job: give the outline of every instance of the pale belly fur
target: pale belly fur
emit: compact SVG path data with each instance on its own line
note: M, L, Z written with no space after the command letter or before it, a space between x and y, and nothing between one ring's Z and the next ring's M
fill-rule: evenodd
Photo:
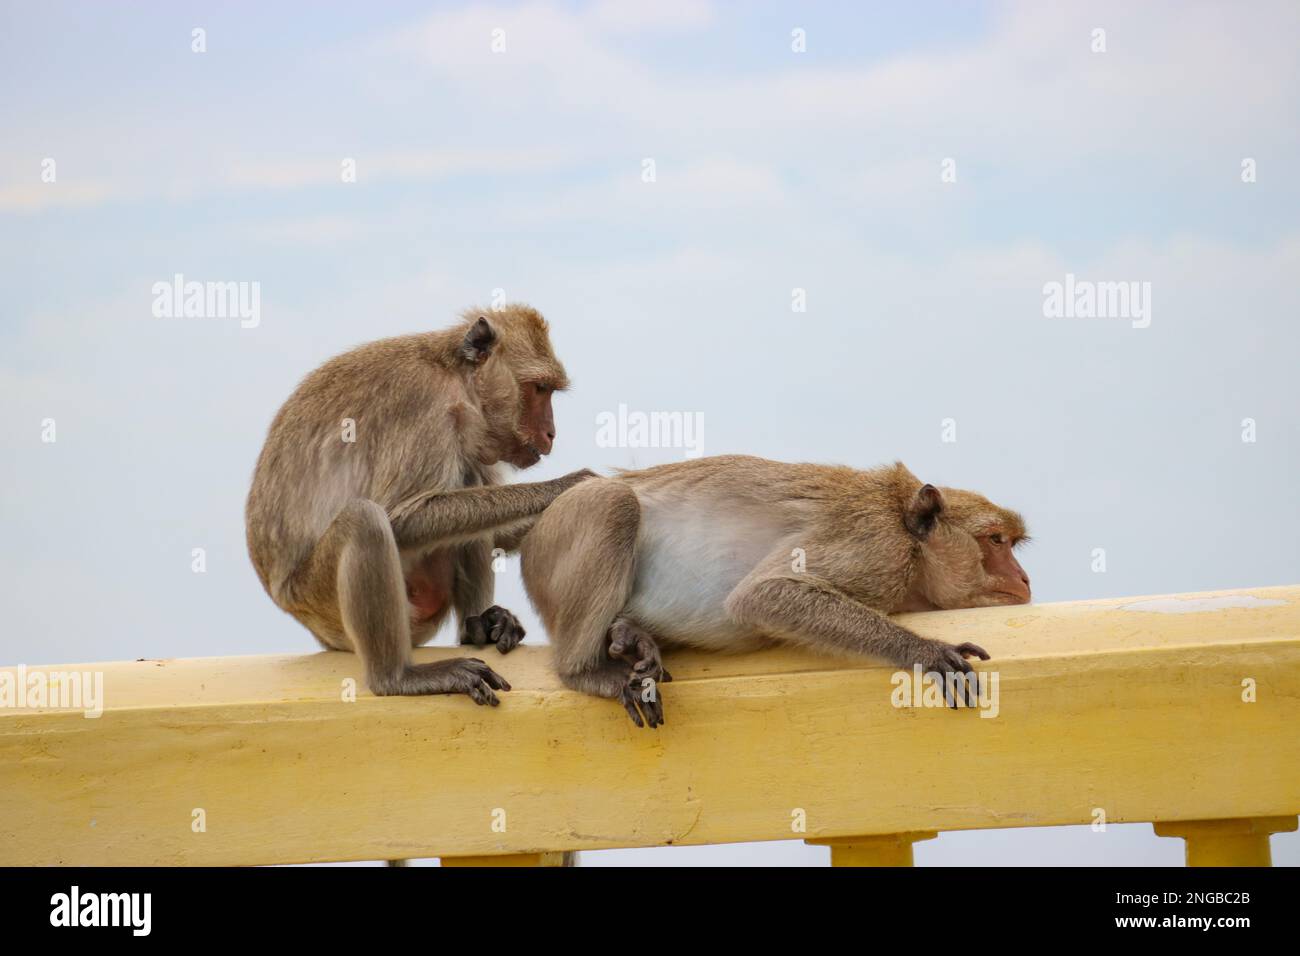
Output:
M762 635L729 619L724 603L739 582L789 537L789 530L756 509L738 509L733 502L724 507L657 499L638 493L643 514L638 537L635 582L627 613L664 643L689 645L710 650L742 651L768 643Z

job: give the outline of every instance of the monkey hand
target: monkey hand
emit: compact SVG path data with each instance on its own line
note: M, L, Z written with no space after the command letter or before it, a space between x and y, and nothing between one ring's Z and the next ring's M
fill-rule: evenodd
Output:
M917 654L908 666L919 665L924 674L936 674L943 690L945 700L950 707L957 708L959 698L970 708L977 705L979 675L967 661L966 657L977 657L981 660L987 660L991 657L983 648L968 642L956 646L935 640L921 640Z
M495 690L510 690L509 684L481 660L474 658L445 662L449 665L445 672L449 691L468 694L476 704L496 706L500 704L496 694Z
M654 729L664 723L663 705L658 693L658 685L672 681L671 675L663 666L658 645L650 634L625 619L619 619L611 627L609 633L610 642L607 651L610 659L622 661L630 665L627 679L621 690L620 700L636 726Z
M561 477L560 481L565 485L566 489L587 479L600 477L598 474L590 469L585 468L575 471Z
M481 647L488 643L495 644L499 652L504 654L515 648L522 640L526 632L515 615L507 609L493 605L478 615L465 618L462 623L460 639L460 644L471 644Z
M371 687L380 696L399 695L466 694L477 704L497 706L500 702L495 691L509 691L510 684L478 658L460 658L433 662L408 665L402 672L380 686Z

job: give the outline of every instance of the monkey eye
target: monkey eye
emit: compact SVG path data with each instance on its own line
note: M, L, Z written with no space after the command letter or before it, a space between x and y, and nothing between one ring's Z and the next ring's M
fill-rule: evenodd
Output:
M1005 540L1003 535L1000 533L995 533L990 535L990 539L993 544L999 546L1003 544Z

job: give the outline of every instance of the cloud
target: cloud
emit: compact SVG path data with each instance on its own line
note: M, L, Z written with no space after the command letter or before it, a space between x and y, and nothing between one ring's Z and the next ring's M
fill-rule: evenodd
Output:
M345 159L354 161L357 183L416 181L430 181L463 175L504 175L529 174L561 168L573 159L573 151L558 147L545 146L528 150L477 148L446 148L442 149L368 152L357 150L348 155L314 160L254 161L240 160L230 168L224 180L230 187L250 189L290 189L343 183L342 166Z
M422 182L456 177L573 174L646 156L680 156L679 164L724 155L749 168L797 167L808 188L843 198L898 206L900 191L922 194L898 177L912 163L927 184L940 158L955 157L966 175L983 165L1003 189L1050 181L1056 189L1106 163L1163 162L1166 174L1156 188L1184 188L1213 171L1234 169L1242 156L1295 154L1293 124L1258 120L1300 114L1300 86L1289 41L1300 25L1300 11L1289 3L1257 7L1224 31L1221 8L1211 4L1101 4L1079 9L1018 2L997 7L988 30L960 41L857 61L819 57L815 33L807 55L777 48L755 67L700 70L655 41L742 24L743 10L698 3L610 3L574 8L552 2L446 8L410 24L322 51L290 53L258 67L273 76L299 75L295 84L272 84L263 97L236 109L215 91L207 104L184 89L162 88L152 110L99 117L79 128L60 130L59 151L94 169L94 179L43 191L33 172L47 136L19 125L0 164L0 208L15 211L155 198L185 199L334 186L344 156L357 158L360 182ZM1107 28L1108 52L1090 52L1091 30ZM495 30L503 30L504 52L492 52ZM635 54L625 43L630 31L639 38ZM108 107L92 92L86 108Z
M700 28L712 24L716 18L716 12L712 4L693 0L659 0L650 4L643 0L600 0L590 6L588 16L599 29L615 33L635 32L647 30L676 30Z
M30 183L16 183L0 189L0 211L19 213L30 213L52 208L94 206L115 198L115 191L111 185L101 182L40 182L37 174L33 172Z
M469 96L477 96L505 124L545 103L549 122L568 112L581 114L593 149L619 124L634 122L643 137L652 134L672 148L725 135L768 155L795 156L820 143L944 156L962 152L1010 163L1035 161L1045 155L1082 164L1107 154L1123 157L1179 148L1202 149L1211 141L1239 149L1257 111L1280 115L1300 105L1297 84L1277 83L1278 63L1295 64L1287 43L1300 23L1300 10L1285 4L1269 7L1269 15L1238 18L1232 31L1222 30L1222 9L1210 4L1107 4L1065 9L1024 2L1003 6L990 32L955 49L914 51L858 65L828 64L813 56L787 53L758 72L697 75L674 59L655 69L623 52L595 15L540 2L516 7L475 7L438 13L387 38L385 47L418 54L427 68ZM1099 23L1108 26L1108 52L1091 52L1091 33ZM505 30L506 51L493 54L489 40L494 29ZM575 127L559 124L566 137Z
M695 223L713 213L777 214L788 207L788 196L777 172L765 166L722 155L694 160L678 160L671 157L628 158L624 170L599 179L530 198L514 198L494 204L490 214L500 226L601 222L607 227L663 228L683 223ZM654 160L655 181L644 181L642 159Z

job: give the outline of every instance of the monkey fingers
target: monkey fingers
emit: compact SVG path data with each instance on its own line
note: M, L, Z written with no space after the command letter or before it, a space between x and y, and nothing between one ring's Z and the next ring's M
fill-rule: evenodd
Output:
M625 683L620 692L620 699L636 725L656 728L664 723L663 705L658 693L658 684L672 681L671 675L663 668L658 645L650 634L629 620L619 617L608 631L610 641L607 651L610 658L630 665Z
M637 727L646 727L654 729L665 723L662 702L658 696L656 683L651 678L630 679L621 690L620 701Z
M504 654L515 648L522 640L526 632L514 614L505 608L493 605L479 615L466 618L462 625L461 644L472 644L481 647L488 643L495 644L499 652Z
M460 644L465 645L471 644L481 648L487 643L487 630L481 616L475 616L467 617L462 621L460 639Z
M489 640L497 645L498 651L503 654L507 653L519 644L525 635L525 630L515 615L506 609L498 606L493 606L482 615L485 620L489 621Z
M954 672L946 675L948 679L945 683L945 701L955 710L958 706L958 697L967 708L973 708L978 706L980 679L980 674L972 669L964 672ZM954 688L959 688L957 694L952 693Z
M496 706L500 703L495 690L510 691L510 685L505 679L496 673L482 660L475 658L463 658L433 663L412 665L407 671L418 680L419 688L415 693L430 694L465 693L478 704Z
M658 682L670 682L672 677L664 670L658 645L652 635L625 618L618 618L610 628L608 634L610 642L607 651L610 658L626 662L631 665L631 677L639 683L642 678L649 678Z
M635 693L630 686L625 685L621 690L619 698L626 711L637 728L645 728L645 722L637 705L637 698Z
M465 669L464 681L469 695L479 705L499 706L500 700L494 691L499 690L507 691L511 688L506 680L495 672L484 662L478 659L468 659L464 661Z
M653 657L644 657L635 661L632 667L629 679L630 682L640 683L642 679L647 678L654 680L658 683L667 683L672 681L672 676L663 666L656 653Z
M967 707L974 707L978 704L979 675L965 658L966 654L985 654L981 659L988 659L986 652L972 644L953 646L937 642L934 657L926 666L926 674L933 673L941 686L946 704L955 709L959 706L958 699L962 700ZM960 685L960 695L955 691Z
M505 608L494 605L483 612L481 618L488 633L488 641L497 645L498 652L506 654L521 642L526 632L515 615Z
M966 707L972 707L976 706L980 688L980 674L964 662L967 657L976 657L981 660L990 660L990 655L981 647L968 641L954 647L955 652L963 658L963 672L955 677L962 681ZM951 701L951 706L956 707L956 703Z

